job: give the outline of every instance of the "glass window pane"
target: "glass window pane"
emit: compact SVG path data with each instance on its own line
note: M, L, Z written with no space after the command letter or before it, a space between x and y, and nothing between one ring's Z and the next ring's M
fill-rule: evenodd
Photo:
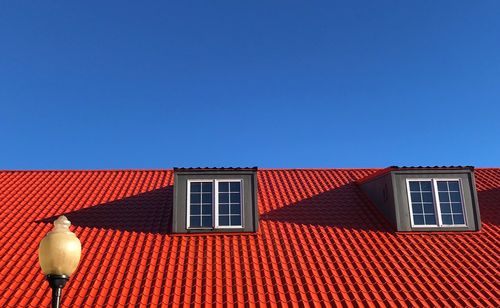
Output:
M212 227L212 216L202 216L202 226L205 227Z
M420 190L420 186L418 181L410 181L409 186L410 184L410 191L415 192L421 191Z
M433 197L431 192L424 192L423 194L422 192L423 202L433 202Z
M448 189L447 182L445 181L439 181L437 182L438 190L439 191L448 191Z
M190 227L200 227L201 225L201 223L200 216L191 216L190 219Z
M465 224L464 216L461 214L454 214L453 216L454 224Z
M229 193L219 193L219 203L229 203Z
M230 210L231 208L231 214L240 214L241 212L241 206L238 204L231 204Z
M441 212L446 214L447 213L451 213L451 208L450 203L441 203Z
M458 192L459 190L459 182L457 181L448 181L449 191L454 191Z
M229 214L229 204L220 204L219 207L219 214Z
M201 197L200 199L200 194L198 193L191 193L190 198L190 202L193 203L200 203Z
M419 192L412 192L411 195L411 201L414 202L421 202L421 193Z
M201 190L201 183L199 182L191 182L191 192L200 192Z
M425 221L426 225L434 225L436 224L436 220L435 215L425 215Z
M190 215L198 215L200 214L201 206L199 205L191 205L190 211Z
M238 216L231 216L231 225L233 226L237 226L241 225L241 216L237 215Z
M452 204L451 209L452 207L452 212L456 214L461 213L462 213L462 204L460 203L452 203L451 206Z
M240 192L240 182L231 182L230 184L230 188L231 192Z
M219 182L219 192L228 192L229 190L229 183L227 182Z
M414 215L413 220L414 218L414 224L417 225L424 225L424 220L423 215Z
M461 202L461 199L460 192L452 192L450 193L451 197L451 201L454 202Z
M206 182L202 183L202 192L212 192L212 183L210 182Z
M449 202L449 193L447 192L439 192L439 198L441 202Z
M430 193L431 189L431 181L421 181L420 183L421 187L421 191L429 191Z
M210 193L203 193L202 196L202 203L207 204L211 204L212 202L212 194Z
M442 220L443 224L447 225L451 225L453 223L452 220L452 216L449 214L443 214L442 216Z
M208 204L210 205L202 205L202 214L207 215L205 214L211 215L212 213L212 205Z
M240 193L231 193L230 200L231 203L240 203Z
M434 204L432 203L425 203L423 204L424 210L424 212L427 214L434 214L435 210L434 208Z
M442 214L441 216L443 225L465 224L464 219L462 207L462 201L460 193L460 182L455 180L456 181L437 181L440 192L440 209ZM448 195L446 197L443 195Z
M414 204L413 203L412 208L414 214L419 214L423 213L423 208L421 204Z
M219 225L222 226L228 226L229 224L229 216L227 215L220 215L219 218Z

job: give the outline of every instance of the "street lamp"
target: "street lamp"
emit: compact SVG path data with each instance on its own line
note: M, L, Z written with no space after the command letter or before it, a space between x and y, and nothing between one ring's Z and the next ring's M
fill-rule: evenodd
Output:
M60 216L54 223L54 228L49 232L45 236L40 243L39 248L39 260L42 272L46 277L52 290L52 308L59 308L62 289L76 269L80 260L81 252L81 243L74 233L69 230L70 222L65 216Z

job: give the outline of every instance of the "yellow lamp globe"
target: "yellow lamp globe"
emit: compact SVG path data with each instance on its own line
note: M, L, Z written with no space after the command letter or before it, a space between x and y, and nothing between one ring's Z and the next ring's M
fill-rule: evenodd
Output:
M76 269L80 260L81 254L81 243L74 233L69 230L70 222L65 216L61 216L56 220L54 222L54 228L49 232L45 236L40 243L39 248L39 260L42 272L46 275L63 275L68 277L72 275Z

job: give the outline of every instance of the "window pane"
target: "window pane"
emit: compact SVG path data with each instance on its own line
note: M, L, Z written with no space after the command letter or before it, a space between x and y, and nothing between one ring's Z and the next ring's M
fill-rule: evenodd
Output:
M437 182L438 190L439 191L448 191L448 189L447 182L445 181L439 181Z
M459 186L459 182L457 181L448 181L449 191L453 191L457 192L460 191Z
M212 225L212 216L202 216L202 226L205 227L211 227Z
M190 212L191 215L199 215L201 212L200 213L201 207L200 205L191 205Z
M446 225L465 224L463 212L463 206L460 191L460 182L455 180L451 181L443 181L437 181L440 192L440 197L445 194L449 194L449 198L441 198L440 203L442 223Z
M210 182L206 182L202 183L202 192L212 192L212 183Z
M219 193L218 198L218 210L219 216L218 218L219 226L223 227L226 226L237 226L241 225L241 197L240 193L241 189L241 182L234 182L228 181L226 182L218 182L218 189Z
M414 215L414 224L417 225L424 225L424 220L423 215Z
M435 215L425 215L425 219L426 225L434 225L436 224L436 220Z
M193 228L206 227L213 227L212 218L212 183L208 182L191 182L190 185L191 194L190 195L190 208L189 227Z
M208 204L210 205L203 205L202 208L202 214L207 215L207 214L210 215L212 214L212 205Z
M441 202L449 202L449 193L447 192L439 192L439 198Z
M219 218L219 225L222 226L228 226L229 224L229 216L225 215L220 215Z
M435 213L434 204L432 203L425 203L423 204L424 210L424 212L427 214L433 214Z
M230 184L230 188L231 192L240 192L240 182L231 182Z
M219 192L228 192L229 190L229 183L227 182L219 182Z
M421 204L413 204L412 207L413 213L416 214L422 214L423 212L423 208Z
M458 213L462 213L462 204L460 203L451 203L452 207L451 205L452 212L456 214Z
M190 202L193 203L200 203L201 197L200 199L200 194L198 193L191 193L190 198Z
M231 203L240 203L240 194L238 193L231 193L230 200Z
M229 193L219 193L219 203L229 203Z
M421 189L421 191L429 191L430 193L431 189L431 182L429 181L420 181Z
M421 193L419 192L412 192L411 195L411 201L414 202L419 202L423 201L421 199Z
M191 192L200 192L201 190L201 183L199 182L191 182Z
M461 202L461 199L460 192L452 192L450 193L451 197L451 201L454 202Z
M210 193L203 193L202 196L202 203L207 204L211 204L212 202L212 194Z
M200 216L191 216L190 219L190 227L200 227L201 225L200 220Z
M454 224L465 224L464 216L461 214L457 214L453 215Z
M231 214L240 214L241 212L241 208L240 204L231 204L230 211L231 209Z
M240 226L241 224L241 216L237 215L239 216L231 216L231 225L234 226Z
M410 187L410 191L415 192L421 191L420 190L420 186L418 181L412 181L409 183Z
M431 192L424 192L423 194L422 192L423 202L431 202L433 201L433 197Z
M451 208L450 203L443 203L442 201L441 206L441 212L445 214L447 213L451 213Z
M452 216L448 214L443 214L442 216L442 220L443 224L447 225L451 225L452 223Z
M220 204L219 207L219 214L229 214L229 204Z
M432 181L410 181L409 183L411 192L410 195L413 217L414 225L435 225L436 223L435 207L432 189Z

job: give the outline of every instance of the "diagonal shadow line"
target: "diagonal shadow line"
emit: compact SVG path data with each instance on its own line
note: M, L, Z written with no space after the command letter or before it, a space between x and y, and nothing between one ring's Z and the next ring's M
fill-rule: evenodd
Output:
M40 223L51 223L61 215L65 215L71 222L73 226L119 230L124 231L164 234L170 233L171 229L172 206L173 194L173 186L168 186L121 199L115 200L74 211L65 213L55 216L44 218L35 222Z
M306 225L335 227L351 229L378 231L394 231L390 224L355 183L350 183L340 187L329 190L313 196L268 212L259 214L262 220Z

